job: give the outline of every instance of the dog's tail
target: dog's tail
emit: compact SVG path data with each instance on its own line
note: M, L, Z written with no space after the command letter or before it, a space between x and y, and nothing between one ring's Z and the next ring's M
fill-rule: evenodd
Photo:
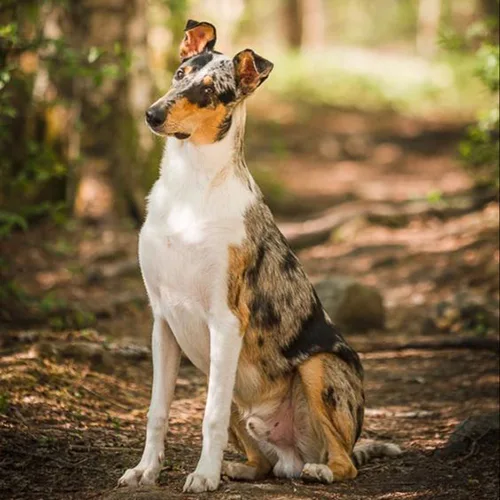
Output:
M400 447L392 443L385 443L374 441L371 441L358 444L354 447L352 456L355 466L358 468L364 465L374 458L387 457L396 457L402 453Z

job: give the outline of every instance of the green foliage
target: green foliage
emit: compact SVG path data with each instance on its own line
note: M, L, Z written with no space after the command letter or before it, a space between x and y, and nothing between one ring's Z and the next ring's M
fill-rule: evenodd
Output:
M51 38L44 35L43 28L46 14L55 8L66 14L73 6L64 0L44 0L40 2L12 2L2 8L3 15L0 24L0 149L3 153L0 157L0 203L6 207L0 214L0 238L4 238L17 229L25 229L30 220L48 216L58 222L64 222L67 209L65 188L70 167L67 155L66 139L52 132L49 123L51 111L57 107L65 107L76 98L75 83L80 87L97 89L109 80L124 77L130 65L130 56L119 43L115 43L111 51L93 46L84 51L70 45L69 41L63 38ZM50 92L38 97L36 89L36 74L44 73L58 87L65 89L65 94ZM103 113L110 111L103 106Z
M26 230L28 226L27 222L25 218L19 214L14 213L6 211L0 210L0 239L5 237L9 235L12 231L18 228L21 229Z
M435 205L440 204L443 200L442 192L439 190L433 190L428 193L426 197L428 202L431 204Z
M499 46L484 42L477 52L478 63L477 70L477 76L491 92L491 107L487 110L482 112L477 123L468 129L466 139L460 144L460 153L466 165L475 177L478 184L483 185L492 185L498 187L500 183L499 178L499 158L500 154L499 135L499 102L498 98L499 82Z
M487 91L489 96L487 108L481 112L476 123L468 128L466 136L460 145L459 152L467 169L474 177L478 185L484 185L499 186L499 157L500 153L499 140L499 97L498 93L500 86L500 53L498 39L498 19L490 18L471 25L463 37L452 30L441 35L441 43L448 50L462 55L473 48L475 63L473 73Z
M6 393L0 393L0 414L6 414L10 406L9 395Z

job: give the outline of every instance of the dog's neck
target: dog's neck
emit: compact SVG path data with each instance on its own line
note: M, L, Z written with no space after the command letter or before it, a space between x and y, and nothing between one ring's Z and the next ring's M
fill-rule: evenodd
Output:
M245 164L243 149L243 145L246 117L246 110L245 103L239 103L233 111L231 125L225 136L220 140L214 143L205 145L196 145L188 139L180 140L174 137L167 137L165 154L162 160L160 178L168 182L172 182L172 177L195 177L198 184L214 185L218 179L227 178L232 174L245 178L250 175Z

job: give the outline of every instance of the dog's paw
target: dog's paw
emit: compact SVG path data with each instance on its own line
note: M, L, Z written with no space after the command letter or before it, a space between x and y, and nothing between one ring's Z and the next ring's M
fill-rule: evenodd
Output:
M136 467L135 468L127 470L118 481L118 486L123 487L136 487L140 485L154 485L159 475L160 469L157 467L150 467L145 469Z
M306 463L304 466L300 477L305 481L314 482L318 482L330 484L334 481L334 477L332 471L328 466L324 464L320 464Z
M187 478L183 488L183 492L194 493L199 493L209 491L213 491L217 489L219 485L220 479L220 475L214 476L209 476L194 472L189 474Z
M235 462L223 461L223 474L227 476L228 478L233 480L250 481L255 480L257 476L257 467L251 466L243 463Z

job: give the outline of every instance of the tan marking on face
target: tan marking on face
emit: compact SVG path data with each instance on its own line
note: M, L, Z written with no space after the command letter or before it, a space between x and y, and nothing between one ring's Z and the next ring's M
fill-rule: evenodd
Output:
M211 85L213 82L213 80L211 76L208 75L203 78L203 84L207 86Z
M169 134L177 133L187 133L191 135L190 140L195 144L200 145L213 143L216 140L221 124L226 116L227 110L223 104L218 104L215 108L209 107L201 108L195 104L191 103L187 98L181 98L173 105L168 114L165 126L165 132Z
M193 66L188 65L183 68L184 70L184 74L186 75L190 74L193 70Z

